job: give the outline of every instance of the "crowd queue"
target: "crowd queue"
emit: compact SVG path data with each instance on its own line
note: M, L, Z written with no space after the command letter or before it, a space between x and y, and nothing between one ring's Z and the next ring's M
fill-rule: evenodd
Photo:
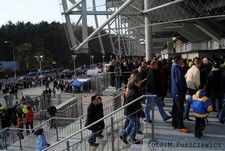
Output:
M146 100L142 99L124 108L124 115L127 117L125 123L124 129L119 138L126 144L130 143L126 140L129 136L129 141L136 144L141 142L135 138L137 133L141 134L140 125L140 118L144 118L145 123L152 123L150 113L151 107L151 103L153 100L164 122L172 118L172 127L179 132L187 133L191 131L186 126L185 128L184 120L195 121L195 125L194 136L198 138L202 137L204 128L208 122L207 117L210 112L216 112L218 113L216 117L220 123L224 124L225 116L225 57L218 58L214 57L210 58L205 57L201 58L195 58L187 60L180 57L181 56L177 56L171 60L154 58L150 61L136 60L131 61L129 60L111 60L108 70L111 74L111 85L119 89L123 82L126 86L124 97L124 104L128 104L139 97L144 94L149 94L156 95L156 97L148 97ZM97 111L98 107L98 101L94 98L97 96L93 96L90 104L88 108L88 113L86 127L101 118L96 113L94 118L93 112ZM89 140L90 146L99 146L95 141L98 136L96 132L100 130L99 125L97 124L88 129L92 130L92 135ZM170 94L173 99L173 103L169 116L164 110L164 97ZM189 110L192 105L194 118L196 119L191 119L189 116Z
M137 133L141 134L140 125L140 118L144 118L145 123L151 123L151 102L154 102L164 122L172 118L172 127L178 131L186 133L190 131L184 124L183 120L195 121L195 137L199 138L203 135L203 131L208 121L207 118L209 112L218 112L217 117L219 122L224 124L225 116L225 57L218 58L214 57L210 58L205 57L201 58L194 58L191 60L186 60L178 56L170 60L154 58L150 61L145 61L140 59L128 60L111 60L110 65L107 71L110 72L111 80L111 85L119 89L120 89L123 82L126 86L124 97L124 104L128 104L139 97L144 94L156 95L156 97L148 97L146 100L142 99L124 108L124 115L127 116L123 132L120 136L121 140L128 145L127 136L130 142L137 144L141 142L135 138ZM17 127L21 128L22 124L26 124L26 128L30 128L33 129L33 116L35 108L35 100L32 102L22 100L14 105L11 104L7 97L6 104L13 107L7 109L0 103L1 123L2 128L9 127L11 122ZM45 76L42 82L35 78L28 82L26 81L24 88L44 84L47 92L54 95L55 90L61 90L61 92L70 91L69 82L64 80L65 76L52 75L48 76ZM96 96L92 96L90 105L87 110L87 121L85 127L104 117L102 101L101 97ZM89 127L92 132L92 134L88 141L91 146L99 146L96 142L96 137L103 138L102 132L105 126L104 121L98 123ZM17 98L18 87L18 83L10 83L0 84L1 93L5 94L9 94L13 97ZM173 105L169 114L164 111L164 98L170 94L173 99ZM189 110L192 105L195 118L194 120L189 117ZM51 91L49 84L53 81L53 87ZM55 126L53 121L50 126L54 128ZM18 130L19 137L23 138ZM29 98L23 98L26 100L32 100ZM30 131L27 131L27 135L29 135ZM11 109L15 111L10 111Z

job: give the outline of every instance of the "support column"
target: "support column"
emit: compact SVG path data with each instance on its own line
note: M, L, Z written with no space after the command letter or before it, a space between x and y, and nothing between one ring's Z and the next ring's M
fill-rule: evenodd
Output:
M146 61L147 61L151 59L152 59L153 55L152 48L152 27L148 25L150 25L150 19L148 13L146 13L145 16L145 47L146 57ZM149 2L149 0L144 0L144 9L147 10L148 10Z
M88 33L87 30L88 30L87 27L88 29L87 22L87 11L86 0L84 0L82 3L82 41L83 41L88 37ZM85 44L84 42L83 48L86 49L88 48L88 40Z

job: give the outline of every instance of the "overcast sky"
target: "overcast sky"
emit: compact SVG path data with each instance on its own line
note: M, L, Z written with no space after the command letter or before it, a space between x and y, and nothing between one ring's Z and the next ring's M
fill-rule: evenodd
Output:
M61 15L61 8L63 7L58 4L61 3L61 0L1 0L0 9L0 26L5 24L9 21L12 21L12 23L17 23L18 21L23 22L21 21L25 22L38 23L42 21L46 21L50 23L53 21L62 22L60 23L64 22L64 16ZM95 25L93 17L89 17L88 22L89 20L88 25L92 25L91 26ZM105 0L96 0L96 5L100 5L101 6L104 2L105 4ZM92 0L87 0L87 7L92 7ZM78 20L79 16L76 17L78 18L71 18L71 22L75 22ZM106 19L102 19L102 16L98 16L99 20L99 22Z

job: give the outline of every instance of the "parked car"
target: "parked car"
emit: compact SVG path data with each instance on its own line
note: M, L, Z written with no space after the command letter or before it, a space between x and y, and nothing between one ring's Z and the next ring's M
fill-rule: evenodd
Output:
M61 72L66 73L71 72L70 69L65 69Z
M32 77L32 76L36 76L38 74L35 72L29 72L27 75L27 76Z
M101 75L104 73L99 69L97 68L95 69L91 69L87 70L86 75L88 76Z

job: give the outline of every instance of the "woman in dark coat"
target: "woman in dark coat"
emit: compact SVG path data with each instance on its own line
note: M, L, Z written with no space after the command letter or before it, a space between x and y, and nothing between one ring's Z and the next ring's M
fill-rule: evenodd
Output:
M139 144L141 142L137 140L136 139L135 137L137 132L140 128L140 122L141 112L142 106L140 101L137 101L132 104L126 107L125 106L124 113L127 117L129 121L129 123L127 127L125 128L120 137L126 145L127 143L128 145L127 136L129 135L131 143ZM127 80L131 82L129 85L129 89L126 96L126 105L139 97L140 97L139 88L140 90L141 80L136 76L132 76L131 79Z

